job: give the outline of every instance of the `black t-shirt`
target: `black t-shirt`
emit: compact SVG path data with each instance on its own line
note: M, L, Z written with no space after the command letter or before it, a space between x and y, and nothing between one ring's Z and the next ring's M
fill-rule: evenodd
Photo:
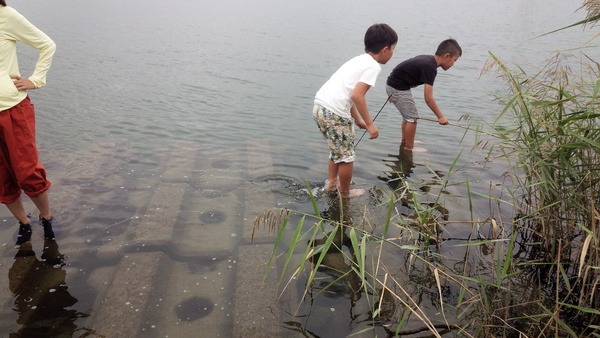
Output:
M386 84L398 90L408 90L413 87L424 84L428 84L433 86L435 78L437 74L437 64L433 55L421 55L408 59L402 62L395 67L388 77Z

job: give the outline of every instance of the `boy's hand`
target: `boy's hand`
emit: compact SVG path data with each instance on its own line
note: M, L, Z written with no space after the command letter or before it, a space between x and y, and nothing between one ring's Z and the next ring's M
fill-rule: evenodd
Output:
M367 129L367 126L364 120L362 119L357 119L356 121L355 119L355 124L361 129Z
M371 124L367 126L367 130L369 133L369 139L376 139L379 135L378 129L374 123Z
M438 118L438 123L441 125L448 125L449 123L448 119L444 116L442 116Z

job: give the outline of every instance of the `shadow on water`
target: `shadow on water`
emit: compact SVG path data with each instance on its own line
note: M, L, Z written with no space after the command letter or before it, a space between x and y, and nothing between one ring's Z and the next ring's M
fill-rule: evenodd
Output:
M386 176L378 176L379 179L387 183L392 190L397 190L401 184L401 180L410 176L415 166L413 159L413 152L405 149L403 145L399 146L398 154L388 154L389 159L384 159L383 161L391 170L385 173Z
M306 337L344 337L348 333L340 328L351 327L355 323L369 318L368 308L364 302L360 302L364 292L360 278L356 273L347 257L356 257L347 232L348 228L335 223L330 223L325 226L330 229L326 236L308 242L308 245L315 248L324 244L333 231L337 226L337 231L333 240L333 244L326 253L319 267L315 281L310 287L307 295L303 295L304 288L306 281L298 283L297 295L298 299L303 299L297 310L289 310L290 319L283 322L285 328L291 331L297 332ZM323 197L327 205L326 209L321 214L331 220L339 220L347 225L353 224L349 204L340 203L340 200L332 194ZM310 264L314 265L312 258Z
M449 210L444 207L438 197L433 196L431 200L428 197L425 202L420 202L421 207L415 205L414 200L414 194L413 190L418 190L427 197L433 188L439 188L432 193L449 194L442 186L444 174L439 171L434 171L433 176L425 180L415 182L410 177L416 169L418 177L431 174L431 169L425 165L416 165L414 161L414 153L410 150L406 150L405 146L401 144L398 148L398 154L388 154L388 158L382 160L390 170L385 172L385 176L378 176L377 178L386 183L390 190L398 197L397 208L400 215L412 220L415 224L422 223L437 223L437 220L448 221L449 217ZM424 211L431 215L420 220L417 218L422 217ZM417 209L422 207L423 210L415 210ZM422 172L424 168L427 172ZM438 231L438 236L441 232L442 231Z
M66 278L67 273L63 268L66 264L64 256L60 252L57 242L53 240L45 240L42 254L40 258L37 257L30 242L19 245L12 267L9 270L9 287L14 299L14 310L18 315L17 323L21 326L17 332L10 333L10 337L69 336L80 330L75 323L78 319L89 315L78 311L73 308L78 300L69 293Z

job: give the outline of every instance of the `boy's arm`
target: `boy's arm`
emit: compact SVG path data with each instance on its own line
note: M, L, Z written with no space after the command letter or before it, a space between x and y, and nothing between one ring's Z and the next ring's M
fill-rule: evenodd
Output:
M372 87L362 82L358 82L354 90L351 95L354 105L352 106L356 109L351 109L351 114L355 121L363 120L366 128L370 135L368 139L374 139L378 137L378 129L372 120L367 107L365 96L366 92ZM361 125L357 123L357 125Z
M365 121L361 118L355 105L353 104L351 107L351 115L356 125L362 129L366 129L366 125Z
M442 125L446 125L450 122L448 120L443 114L437 105L433 95L433 86L429 85L430 84L425 84L424 87L424 98L426 103L436 116L438 119L438 123Z

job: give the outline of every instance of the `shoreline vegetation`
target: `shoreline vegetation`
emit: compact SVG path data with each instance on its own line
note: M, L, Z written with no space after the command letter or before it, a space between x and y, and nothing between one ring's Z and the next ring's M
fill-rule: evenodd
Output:
M530 71L518 66L512 68L492 54L482 72L496 74L506 85L506 92L496 98L502 108L495 121L477 126L478 130L486 129L498 137L484 139L484 133L477 133L475 148L488 151L488 158L503 159L513 167L505 176L514 186L484 194L471 191L468 182L450 183L460 154L445 175L437 175L442 185L429 190L424 201L423 184L411 182L400 172L396 173L394 188L382 199L383 218L376 222L366 209L360 222L348 218L350 201L338 199L335 211L321 212L308 184L314 214L279 208L265 210L255 221L254 231L278 231L269 265L280 267L279 281L284 293L291 283L305 283L304 302L315 299L340 282L367 298L370 309L370 326L355 334L383 331L390 336L426 331L439 338L443 332L472 337L518 336L523 337L600 337L600 64L586 56L584 49L567 52L558 52L543 65ZM460 259L441 256L437 248L446 244L440 234L450 221L441 201L451 198L466 200L472 218L459 223L472 228L471 236L457 246L464 256ZM582 7L589 15L576 25L594 26L600 18L600 1L587 0ZM482 197L489 200L490 216L481 222L473 212L472 199ZM414 291L420 284L428 290L428 308L424 308ZM421 280L407 283L397 278L399 271L420 274ZM461 184L464 196L449 195L446 187ZM344 262L343 268L331 262L332 253ZM474 251L486 251L487 262L479 260ZM292 238L283 238L287 230L293 233ZM422 325L415 329L415 321Z

